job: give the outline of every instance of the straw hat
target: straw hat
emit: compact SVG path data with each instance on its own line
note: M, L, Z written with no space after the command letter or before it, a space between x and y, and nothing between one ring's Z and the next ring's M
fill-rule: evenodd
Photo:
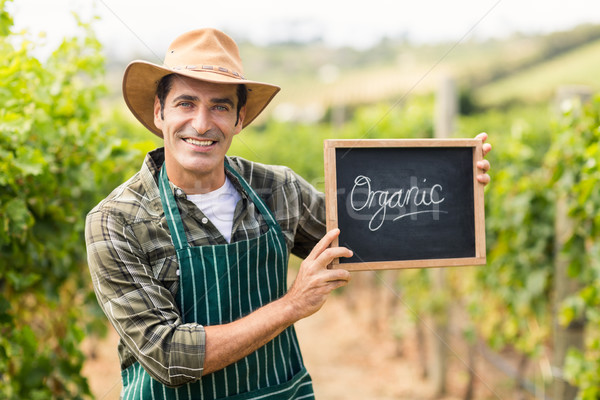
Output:
M210 82L228 84L245 84L248 90L246 113L243 123L243 127L247 126L259 115L280 89L279 86L248 80L244 77L242 64L237 45L231 38L219 30L209 28L192 31L185 33L174 40L168 49L162 66L141 60L134 61L128 65L125 71L123 81L123 95L126 103L133 114L144 126L157 135L162 138L162 133L154 124L154 101L157 84L162 77L173 73L191 78Z

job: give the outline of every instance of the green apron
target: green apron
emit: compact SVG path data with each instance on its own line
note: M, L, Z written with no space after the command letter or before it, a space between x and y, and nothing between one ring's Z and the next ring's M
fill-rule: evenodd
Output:
M267 223L270 230L256 238L222 245L189 247L179 211L168 181L164 165L160 172L159 189L163 207L177 255L180 271L180 285L177 302L184 323L198 323L206 326L229 323L284 295L287 289L287 248L280 227L268 208L254 191L237 172L226 163L226 168L236 177ZM304 367L295 332L292 325L266 345L239 361L192 383L176 388L169 388L149 376L138 362L122 371L123 387L121 395L122 399L230 399L241 400L262 399L314 399L311 377Z

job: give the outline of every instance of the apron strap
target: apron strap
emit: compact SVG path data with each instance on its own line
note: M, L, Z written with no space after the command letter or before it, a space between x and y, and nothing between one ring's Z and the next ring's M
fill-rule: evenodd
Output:
M188 241L178 207L169 184L165 163L163 163L159 176L159 191L163 208L167 221L175 249L180 250L189 247ZM237 171L230 166L227 160L225 160L225 168L237 178L244 190L258 209L270 228L281 234L281 228L275 219L271 211L263 201Z
M230 165L226 158L225 163L225 168L235 176L238 180L247 194L248 194L252 201L257 207L271 229L275 229L275 231L281 233L281 228L275 219L271 211L263 201L237 171Z
M177 251L189 246L188 243L181 217L176 201L170 188L168 177L166 171L165 163L164 162L159 175L159 189L162 205L169 228L174 246Z

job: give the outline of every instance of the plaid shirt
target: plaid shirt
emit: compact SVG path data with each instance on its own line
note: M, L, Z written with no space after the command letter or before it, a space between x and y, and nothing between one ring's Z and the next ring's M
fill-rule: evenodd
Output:
M100 305L120 336L119 353L122 370L137 361L156 379L169 386L181 385L188 382L171 378L172 371L186 368L197 371L196 379L200 378L204 361L205 343L204 328L198 324L182 322L175 300L179 287L178 262L162 207L158 189L158 175L164 160L163 148L148 153L140 171L114 191L87 215L85 232L89 264L93 285ZM284 234L289 252L304 258L326 232L324 196L289 168L259 164L235 157L228 157L229 164L237 170L265 202L273 213ZM219 231L187 197L182 190L170 184L179 207L190 246L218 245L227 243ZM231 242L257 237L269 228L234 176L228 173L229 178L242 195L234 214Z

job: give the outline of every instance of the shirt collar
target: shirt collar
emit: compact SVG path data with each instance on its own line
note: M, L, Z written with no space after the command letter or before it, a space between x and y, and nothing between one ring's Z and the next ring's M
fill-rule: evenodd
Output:
M160 171L165 159L163 146L151 151L147 154L141 171L141 177L142 183L151 201L154 201L157 197L160 204L160 195L158 189L158 182ZM247 195L236 177L229 171L225 168L225 173L242 197L242 198L247 199ZM175 198L186 198L186 196L182 189L181 189L169 181L170 188ZM236 164L232 162L230 158L226 156L226 162L239 172Z

